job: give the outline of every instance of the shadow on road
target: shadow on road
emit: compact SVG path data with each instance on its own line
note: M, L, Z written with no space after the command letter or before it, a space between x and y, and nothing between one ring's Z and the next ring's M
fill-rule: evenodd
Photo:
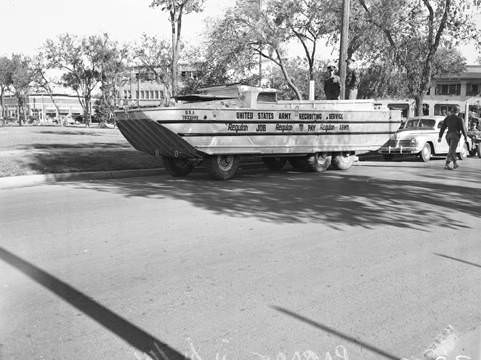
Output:
M53 293L107 329L121 338L135 348L144 353L150 355L152 359L157 360L171 359L174 360L189 360L185 356L141 329L84 294L61 280L53 276L36 266L0 247L0 259L1 259Z
M481 265L476 263L475 263L460 259L450 256L438 253L434 253L434 255L459 262L473 266L481 268Z
M286 315L290 316L294 318L326 332L346 341L350 342L358 346L384 358L392 360L398 360L402 358L391 354L372 345L362 341L352 336L332 328L328 326L312 320L289 310L276 306L270 306L274 309Z
M43 131L39 131L39 133L44 134L64 135L81 135L96 136L100 136L103 135L92 131L78 130L60 130L56 131L52 130L41 130Z
M322 174L285 172L279 175L258 168L253 171L244 170L235 179L225 182L210 181L206 174L200 171L195 172L185 179L177 179L167 176L127 179L120 179L78 184L79 187L120 194L129 197L171 198L187 201L197 207L227 216L238 217L253 217L265 221L283 223L309 223L318 222L337 229L344 225L370 228L380 225L389 225L402 228L413 228L428 231L428 227L439 226L452 229L467 228L471 225L461 222L459 212L479 217L481 198L479 187L472 187L456 183L448 183L441 181L408 180L381 178L338 171L330 171ZM371 173L368 168L364 173Z
M16 150L38 150L77 149L89 149L93 150L100 149L129 149L133 148L130 145L113 142L101 142L79 143L72 144L70 143L65 143L58 142L49 144L43 143L35 143L16 147Z

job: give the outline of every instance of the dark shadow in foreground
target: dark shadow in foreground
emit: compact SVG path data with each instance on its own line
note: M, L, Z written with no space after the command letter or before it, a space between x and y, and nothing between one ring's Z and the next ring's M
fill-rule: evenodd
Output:
M481 268L481 265L479 264L478 264L464 260L453 257L447 255L436 253L434 253L434 255L448 259L456 261L473 266Z
M275 306L270 306L274 309L285 314L295 318L312 326L316 328L320 329L359 346L362 348L381 356L385 358L393 360L398 360L402 358L396 356L378 348L370 344L363 342L352 336L343 333L330 327L312 320L303 316L281 307Z
M234 179L224 182L208 180L207 173L195 170L188 178L181 179L164 176L124 179L117 179L86 183L76 183L79 188L115 193L130 197L148 197L154 199L168 198L186 201L197 207L225 216L240 218L252 217L264 221L278 223L322 223L334 229L340 229L344 226L360 226L364 228L372 228L380 225L429 231L429 227L444 226L452 229L467 228L472 226L461 213L475 217L479 216L481 193L479 185L464 181L444 181L442 170L426 169L426 173L440 177L428 179L400 172L398 178L384 178L369 169L369 174L362 168L349 172L331 171L322 174L285 172L276 174L258 168L252 170L242 169Z
M186 357L177 351L131 323L89 297L57 278L8 251L0 247L0 259L1 259L53 293L103 326L143 353L148 354L155 360L189 360Z

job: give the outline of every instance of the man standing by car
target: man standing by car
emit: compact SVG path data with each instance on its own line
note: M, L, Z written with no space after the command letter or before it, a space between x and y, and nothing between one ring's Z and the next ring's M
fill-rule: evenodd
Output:
M438 142L440 142L444 132L447 129L446 139L449 146L449 150L446 159L445 169L449 169L449 170L458 168L456 156L456 150L462 133L464 137L465 143L467 140L467 133L464 122L459 115L460 107L456 105L452 113L445 118L441 126L439 134ZM450 167L450 162L453 161L453 167Z

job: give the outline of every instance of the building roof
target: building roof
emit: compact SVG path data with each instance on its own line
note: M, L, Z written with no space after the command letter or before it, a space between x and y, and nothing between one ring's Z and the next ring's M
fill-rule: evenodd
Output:
M481 79L481 65L467 65L465 71L461 73L455 74L456 73L448 74L444 74L436 77L437 80L448 80L477 79Z

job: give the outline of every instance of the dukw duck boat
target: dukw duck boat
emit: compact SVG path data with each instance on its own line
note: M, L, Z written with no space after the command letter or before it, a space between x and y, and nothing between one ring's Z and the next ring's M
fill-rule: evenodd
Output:
M246 86L231 86L220 89L212 88L203 94L184 96L179 99L184 102L174 107L125 109L116 113L118 126L121 132L134 148L157 157L162 157L166 169L175 177L187 176L199 162L206 162L210 175L216 179L228 179L234 176L239 166L239 158L244 155L254 155L261 156L266 166L272 169L281 169L288 160L296 170L309 171L323 171L332 165L339 169L348 169L357 158L357 154L379 149L400 126L401 112L376 107L371 100L316 101L278 101L274 89L258 88Z

